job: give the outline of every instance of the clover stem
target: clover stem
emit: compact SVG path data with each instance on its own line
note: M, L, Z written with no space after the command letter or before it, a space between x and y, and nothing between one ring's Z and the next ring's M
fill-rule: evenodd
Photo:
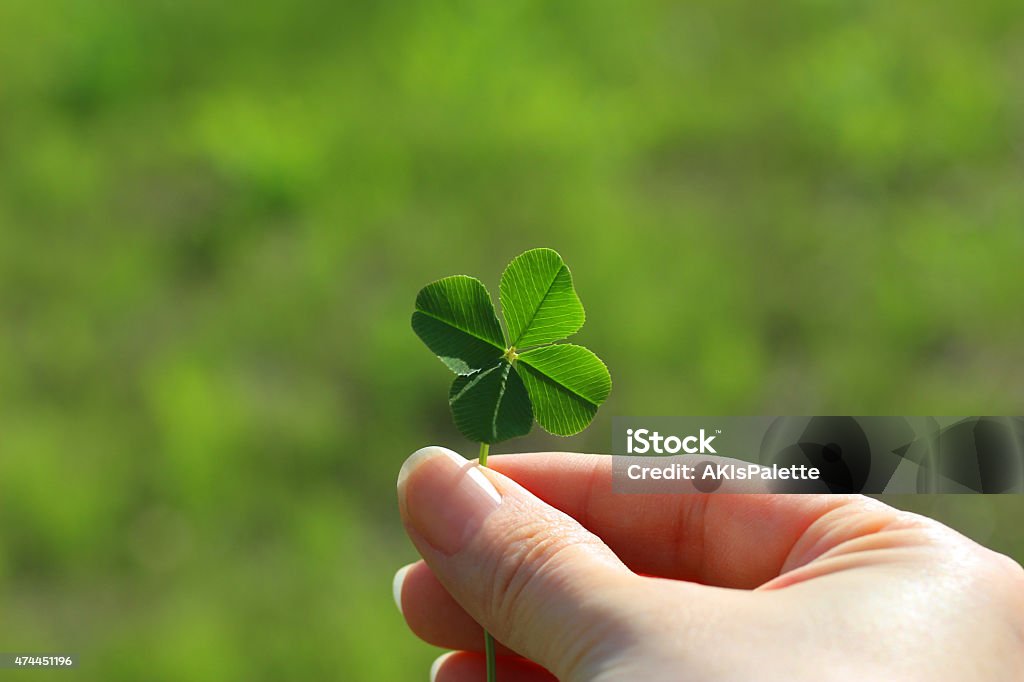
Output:
M486 665L486 676L487 682L496 682L496 668L494 640L491 634L485 630L484 633L484 642ZM489 451L489 443L481 443L479 453L479 465L486 468Z
M490 633L485 630L484 633L485 655L486 660L487 682L496 682L496 672L495 649L494 640Z

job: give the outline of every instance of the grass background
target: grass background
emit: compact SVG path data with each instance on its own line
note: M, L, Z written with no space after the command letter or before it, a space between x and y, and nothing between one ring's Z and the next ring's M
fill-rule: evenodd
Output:
M453 429L445 400L450 376L409 330L412 302L420 285L451 273L476 274L495 292L501 267L526 247L553 246L571 265L590 320L577 338L608 362L616 385L590 430L566 441L539 433L495 448L497 452L551 448L607 452L612 414L1020 414L1024 385L1022 293L1024 286L1024 6L1016 0L936 3L693 1L326 2L105 2L4 0L0 10L0 650L76 651L83 662L77 673L37 673L39 679L145 680L422 679L436 651L408 635L389 595L392 570L415 557L397 519L392 485L404 456L428 442L472 450ZM997 549L1024 559L1021 498L975 496L896 500L952 524Z

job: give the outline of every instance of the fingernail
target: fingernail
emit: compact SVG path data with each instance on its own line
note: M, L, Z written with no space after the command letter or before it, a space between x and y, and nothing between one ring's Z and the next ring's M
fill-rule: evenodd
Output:
M448 652L438 657L433 663L430 670L430 682L436 682L437 675L445 660L454 654L456 652Z
M492 484L475 465L451 450L436 446L431 446L416 451L404 463L398 478L398 490L400 505L407 521L418 534L435 549L446 555L451 555L461 550L491 512L501 504L501 496Z
M402 607L402 590L405 578L408 572L414 564L411 564L404 566L397 571L393 579L393 597L399 612L404 614Z

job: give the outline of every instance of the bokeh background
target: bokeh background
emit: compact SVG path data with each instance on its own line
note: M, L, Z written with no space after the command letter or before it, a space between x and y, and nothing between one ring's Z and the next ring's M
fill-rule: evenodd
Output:
M83 664L75 673L33 673L34 679L144 680L422 680L437 651L408 635L390 597L392 571L415 556L397 521L393 482L404 456L430 442L473 451L452 427L445 399L451 376L410 331L409 319L418 287L445 274L472 273L494 290L503 265L527 247L553 246L572 267L589 319L577 339L607 360L615 383L611 397L588 432L564 441L538 433L494 448L498 452L539 449L608 450L612 414L1021 414L1024 395L1024 162L1024 5L1016 0L929 3L709 0L690 2L535 1L263 2L3 0L0 14L0 651L76 651ZM894 502L938 517L999 550L1024 559L1024 505L1019 497L908 497Z

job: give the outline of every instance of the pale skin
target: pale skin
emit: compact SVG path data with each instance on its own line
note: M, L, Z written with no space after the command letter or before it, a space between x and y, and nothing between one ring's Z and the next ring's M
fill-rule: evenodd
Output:
M1014 560L987 549L939 523L860 496L738 494L620 495L611 491L611 462L608 456L555 453L492 456L484 470L441 448L424 448L408 459L399 480L399 505L409 536L424 559L400 571L395 593L410 629L426 642L452 650L433 667L434 682L476 682L484 679L482 623L498 640L498 678L501 682L642 680L676 682L903 680L999 682L1024 679L1024 570Z

